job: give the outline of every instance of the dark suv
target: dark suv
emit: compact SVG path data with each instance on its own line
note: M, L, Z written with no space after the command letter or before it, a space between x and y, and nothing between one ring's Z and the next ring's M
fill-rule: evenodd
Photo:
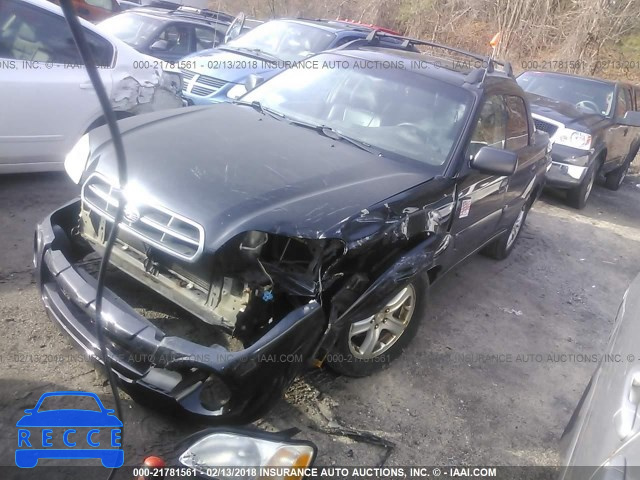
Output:
M228 14L216 11L195 9L187 7L179 7L173 10L169 9L150 7L142 7L128 10L116 16L107 19L99 24L102 29L123 41L142 53L150 55L169 62L178 60L195 52L212 48L223 43L226 31L235 17Z
M394 37L406 50L352 44L312 57L317 68L287 69L234 103L188 108L120 121L128 162L128 184L118 185L113 142L106 127L93 130L66 159L65 169L81 186L81 197L55 211L37 226L35 259L46 310L86 351L95 351L94 310L95 270L119 205L125 210L110 263L135 280L114 279L104 301L107 343L123 385L133 396L145 396L218 421L245 421L263 413L305 365L325 363L341 373L362 377L382 367L402 352L417 331L427 306L429 285L478 250L500 260L511 253L531 206L540 193L550 161L548 134L535 130L525 95L506 64L502 72L492 59L417 40ZM134 309L148 294L128 295L142 284L185 310L176 317L143 316ZM465 56L465 62L408 51L418 46ZM176 333L195 318L197 333L189 336ZM209 336L220 331L232 334L233 342ZM379 32L368 36L367 43L378 46Z
M518 83L528 94L537 128L548 133L553 144L552 156L553 164L547 176L547 185L567 190L567 200L571 206L580 209L585 206L597 175L604 174L606 187L616 191L621 185L629 167L640 147L640 129L633 127L640 127L640 104L632 85L622 82L616 82L558 73L529 71L518 76Z

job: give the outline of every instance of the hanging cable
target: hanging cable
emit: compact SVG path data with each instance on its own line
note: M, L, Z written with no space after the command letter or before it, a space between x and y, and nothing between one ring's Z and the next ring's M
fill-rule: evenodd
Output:
M125 202L122 193L127 182L127 174L125 152L116 117L111 107L108 95L100 76L91 47L87 41L81 24L73 8L71 0L60 0L60 5L80 55L102 108L106 123L109 129L115 150L117 163L117 173L120 189L120 197L112 228L107 240L100 266L96 288L95 311L95 318L96 334L101 354L102 361L106 369L111 390L114 398L116 415L123 423L121 434L121 446L124 439L124 426L121 403L119 398L116 373L112 369L105 342L102 317L102 306L105 278L109 260L117 236L118 226L122 219ZM112 468L107 479L113 479L117 468Z

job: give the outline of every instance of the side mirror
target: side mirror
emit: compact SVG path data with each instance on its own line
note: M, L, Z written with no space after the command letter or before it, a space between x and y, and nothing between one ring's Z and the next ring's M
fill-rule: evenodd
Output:
M245 85L247 92L252 90L254 89L261 84L266 80L262 77L258 75L252 74L250 74L245 81Z
M512 175L516 171L518 160L518 156L514 152L487 146L483 146L471 160L471 167L477 170L487 174L506 176Z
M169 46L169 45L168 41L164 40L157 40L150 46L150 50L155 51L164 51L168 50Z
M616 119L617 123L626 126L636 127L640 127L640 111L627 111L624 117Z

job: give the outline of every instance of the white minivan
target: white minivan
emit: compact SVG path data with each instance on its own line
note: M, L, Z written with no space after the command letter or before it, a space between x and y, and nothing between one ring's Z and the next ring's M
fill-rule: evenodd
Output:
M60 7L45 0L0 0L0 173L47 171L62 169L65 155L85 132L105 123L102 110ZM179 74L163 72L160 60L142 54L89 22L80 19L117 117L123 118L141 113L183 106Z

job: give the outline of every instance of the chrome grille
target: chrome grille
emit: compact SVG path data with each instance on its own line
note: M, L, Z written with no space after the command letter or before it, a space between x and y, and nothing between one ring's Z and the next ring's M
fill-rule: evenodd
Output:
M534 119L534 122L536 129L546 132L551 137L557 131L558 127L558 126L538 119Z
M194 85L191 89L191 93L195 95L202 96L207 96L215 92L217 90L204 87L202 87L198 85Z
M193 261L202 251L204 243L204 230L199 224L157 205L148 204L140 205L127 205L125 207L125 218L120 224L120 228L132 234L147 243L161 250L185 260ZM113 186L101 175L94 173L83 185L81 195L83 203L90 209L108 221L113 222L121 194L117 188Z
M183 91L186 93L190 93L197 96L207 96L213 94L228 83L224 80L204 75L198 74L195 72L183 69L181 71L183 82Z
M225 85L227 83L223 80L203 75L201 75L197 78L196 83L197 83L205 85L216 88L217 89Z
M195 74L195 72L190 71L183 69L181 71L182 78L183 76L183 81L187 82L188 81L192 79Z

